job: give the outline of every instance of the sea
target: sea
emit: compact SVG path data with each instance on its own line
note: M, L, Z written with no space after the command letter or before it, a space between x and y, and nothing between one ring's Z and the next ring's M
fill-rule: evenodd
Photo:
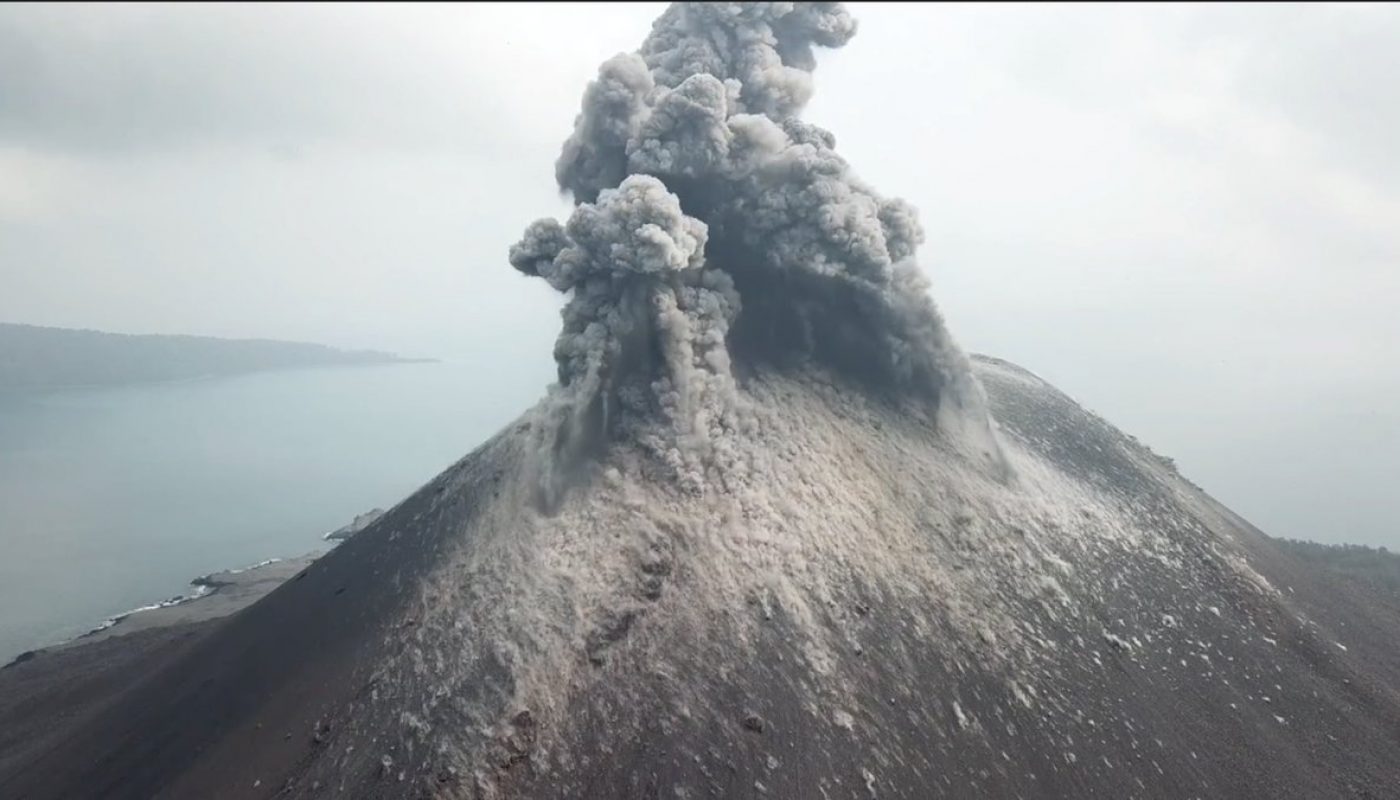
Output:
M0 665L25 651L67 641L124 612L195 592L188 582L201 575L330 548L321 537L373 507L390 508L509 423L544 394L544 382L485 376L464 363L434 362L275 371L163 384L0 394Z

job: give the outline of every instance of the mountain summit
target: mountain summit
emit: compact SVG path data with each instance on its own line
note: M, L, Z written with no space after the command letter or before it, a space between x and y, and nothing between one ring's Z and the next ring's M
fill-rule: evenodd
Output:
M1400 610L1369 597L1334 591L1140 445L1018 366L965 356L946 331L913 258L923 236L912 208L867 188L835 152L834 136L797 116L812 90L813 48L845 45L857 26L838 3L673 5L638 51L603 64L556 166L560 186L578 202L569 220L535 222L508 255L512 266L568 294L556 350L559 380L535 409L263 600L167 653L52 747L0 772L0 795L19 797L696 798L1392 796L1400 789Z

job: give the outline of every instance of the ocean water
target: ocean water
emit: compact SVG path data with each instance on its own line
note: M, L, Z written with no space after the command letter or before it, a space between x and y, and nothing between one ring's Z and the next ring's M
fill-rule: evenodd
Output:
M74 638L120 612L192 591L188 581L202 574L328 548L320 536L374 506L389 508L515 418L543 394L544 381L488 381L462 364L432 363L295 370L169 384L0 395L0 664L24 651Z

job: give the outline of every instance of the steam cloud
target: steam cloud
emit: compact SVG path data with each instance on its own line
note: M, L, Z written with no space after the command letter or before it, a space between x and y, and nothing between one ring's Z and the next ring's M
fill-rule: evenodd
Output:
M692 488L702 486L709 469L735 459L724 452L726 436L743 426L732 373L735 363L766 362L783 366L812 360L882 390L923 399L939 407L941 421L956 408L986 422L980 394L965 358L949 337L913 258L924 236L913 208L901 200L884 198L858 180L835 150L834 135L797 117L812 93L813 46L842 47L856 32L856 23L839 3L675 3L658 19L639 52L611 57L585 92L581 110L556 166L557 182L578 204L569 221L537 220L510 252L511 265L569 295L555 349L559 378L554 397L559 450L587 449L641 419L663 416L668 436L634 429Z

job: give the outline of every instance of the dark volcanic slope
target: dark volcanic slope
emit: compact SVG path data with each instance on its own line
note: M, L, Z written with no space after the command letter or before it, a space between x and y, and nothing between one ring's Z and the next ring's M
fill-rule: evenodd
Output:
M939 444L917 409L870 399L823 374L754 374L745 383L758 438L775 455L720 497L680 493L621 445L549 515L521 509L529 418L486 445L292 581L195 642L172 647L163 663L135 660L142 677L109 680L118 695L74 735L24 763L0 760L0 797L373 797L1396 797L1400 787L1400 611L1300 567L1247 524L1173 474L1148 452L1032 375L998 360L978 362L1015 479L999 482Z

